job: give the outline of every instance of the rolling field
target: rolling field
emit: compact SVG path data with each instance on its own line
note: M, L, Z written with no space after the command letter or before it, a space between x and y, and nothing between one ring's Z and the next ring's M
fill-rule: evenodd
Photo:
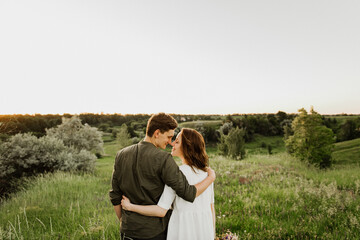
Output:
M210 126L218 128L219 127L222 125L222 120L200 120L198 121L193 121L183 122L179 124L179 127L184 128L196 128L197 125L202 124L205 126Z
M211 154L211 165L218 175L215 184L215 200L217 233L219 237L229 230L241 239L360 239L360 159L353 154L353 149L359 146L357 140L353 142L346 142L336 145L334 155L337 160L331 169L325 171L312 168L281 151L272 155L264 154L257 154L255 144L253 148L254 152L245 160L237 161ZM93 174L57 173L44 175L26 183L26 189L16 194L9 200L2 203L0 207L0 239L119 239L117 220L108 196L114 157L118 147L115 142L106 142L105 151L108 156L98 160L96 170ZM267 139L260 139L257 144ZM279 139L267 140L275 142Z

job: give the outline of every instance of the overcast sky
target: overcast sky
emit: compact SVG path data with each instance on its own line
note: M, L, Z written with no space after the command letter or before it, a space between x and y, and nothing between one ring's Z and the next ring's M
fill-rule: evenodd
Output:
M258 113L294 112L303 107L309 110L311 105L321 114L349 113L360 113L360 1L302 0L295 1L253 0L246 1L238 0L198 1L146 0L142 1L96 0L0 0L0 114L27 113L79 113L86 112L101 113L151 113L160 112L194 114Z

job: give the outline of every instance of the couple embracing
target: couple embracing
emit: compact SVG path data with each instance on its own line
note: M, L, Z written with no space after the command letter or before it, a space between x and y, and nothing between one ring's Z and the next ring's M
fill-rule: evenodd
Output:
M121 222L120 229L121 239L134 240L146 239L150 240L171 239L197 239L212 240L215 236L215 221L213 180L215 180L215 172L209 168L208 157L206 153L204 140L200 133L192 129L183 128L173 143L174 130L179 126L173 117L164 113L160 113L151 116L147 124L145 139L137 144L125 148L120 151L116 155L112 180L112 189L109 194L117 216ZM177 156L182 160L182 164L179 168L171 156ZM161 150L169 144L173 146L171 154Z

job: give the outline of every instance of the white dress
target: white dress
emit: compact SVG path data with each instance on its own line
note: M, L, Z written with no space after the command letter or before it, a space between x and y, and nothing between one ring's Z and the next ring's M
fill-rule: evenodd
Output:
M173 189L166 185L165 186L164 191L158 203L159 206L165 209L169 209L173 202L173 210L168 227L167 240L187 240L191 239L204 240L213 240L214 236L213 221L211 209L211 203L214 203L214 194L213 183L201 195L197 197L193 203L184 200L177 195ZM190 185L195 185L203 180L208 176L207 172L194 168L196 174L189 165L181 165L180 169L186 177Z

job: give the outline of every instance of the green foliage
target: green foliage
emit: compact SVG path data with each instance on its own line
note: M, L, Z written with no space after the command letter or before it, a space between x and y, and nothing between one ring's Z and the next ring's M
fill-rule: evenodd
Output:
M121 149L132 144L133 142L129 133L128 132L128 128L126 124L124 124L117 130L116 137L117 141Z
M101 123L102 124L98 125L98 128L100 131L107 132L111 131L110 127L111 127L109 123Z
M244 137L245 135L245 131L244 129L240 129L238 127L234 128L233 128L229 131L228 135L226 135L222 133L220 138L220 142L218 146L218 147L220 151L223 155L227 155L234 159L243 159L245 156L245 151L244 147L245 143Z
M271 145L269 145L267 146L268 154L272 155L270 154L272 154L272 149L273 149Z
M360 137L360 118L358 119L347 119L340 127L340 128L337 133L337 140L340 141L345 141L354 139Z
M63 118L61 124L54 128L48 129L46 131L48 136L50 136L62 140L66 146L73 147L79 151L83 150L92 151L99 153L103 152L103 147L102 132L97 130L97 128L89 126L88 124L83 125L79 117L78 116L74 116L70 118Z
M283 121L282 120L281 125L283 129L284 134L284 138L285 140L289 138L290 136L294 134L294 133L291 126L292 125L292 121L288 119L287 119Z
M218 133L216 130L215 126L209 124L205 124L200 122L196 124L194 129L200 133L203 136L205 143L211 143L209 142L216 143L218 140Z
M231 130L233 127L233 123L231 122L225 122L220 128L219 130L221 134L226 135L228 135Z
M57 170L66 171L73 171L77 170L84 171L92 171L95 166L96 156L85 150L78 150L74 148L65 146L61 140L51 136L46 136L38 138L28 133L24 134L18 134L13 136L7 141L0 145L0 181L1 185L0 192L0 196L16 190L16 186L12 186L12 180L24 177L31 176L46 172L52 172Z
M334 137L332 130L323 125L322 119L320 115L312 109L309 115L304 108L299 110L299 114L292 123L292 128L294 135L288 137L285 142L288 152L292 154L300 159L323 168L324 167L329 167L331 164L331 156L333 147Z
M220 141L217 146L220 153L220 154L225 156L228 155L228 148L225 141L227 136L223 134L221 134L220 137Z

